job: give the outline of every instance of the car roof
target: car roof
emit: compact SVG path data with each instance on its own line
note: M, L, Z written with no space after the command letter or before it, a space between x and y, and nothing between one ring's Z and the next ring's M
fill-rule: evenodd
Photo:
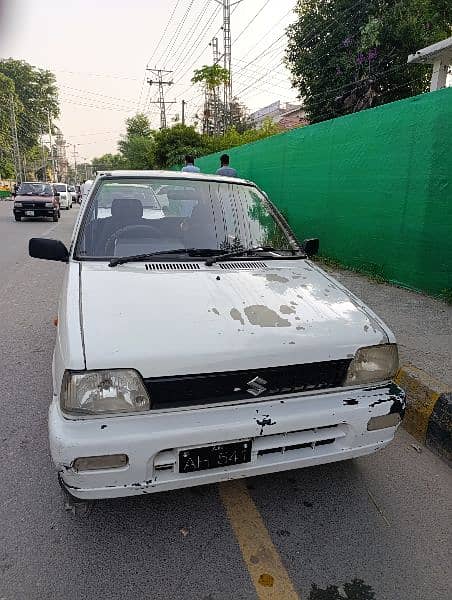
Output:
M216 181L230 183L238 183L250 185L250 184L255 185L253 181L235 177L230 177L213 174L208 174L188 172L161 170L113 170L109 171L102 171L97 174L98 177L128 177L132 178L145 177L173 180L204 181Z

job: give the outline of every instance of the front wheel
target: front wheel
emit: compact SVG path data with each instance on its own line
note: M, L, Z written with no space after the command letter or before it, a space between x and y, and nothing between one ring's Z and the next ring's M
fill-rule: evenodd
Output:
M15 221L20 222L21 220L21 216L19 215L14 215Z

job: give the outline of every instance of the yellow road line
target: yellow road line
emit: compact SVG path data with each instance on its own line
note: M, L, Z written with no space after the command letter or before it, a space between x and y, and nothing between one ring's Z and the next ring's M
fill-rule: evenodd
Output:
M243 556L246 565L257 593L259 600L300 600L300 596L296 592L260 514L242 479L219 484L220 495L225 507Z

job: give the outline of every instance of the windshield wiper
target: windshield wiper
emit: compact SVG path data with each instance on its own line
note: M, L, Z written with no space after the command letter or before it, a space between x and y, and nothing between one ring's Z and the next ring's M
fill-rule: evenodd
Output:
M257 247L245 248L238 250L220 254L219 255L210 257L206 259L205 263L207 266L211 266L215 263L229 258L241 256L261 253L274 252L281 252L270 246L259 246ZM296 253L292 250L292 255Z
M192 257L201 256L210 256L221 251L216 249L202 248L181 248L177 249L172 249L136 255L117 257L112 258L109 263L109 267L112 267L129 262L138 262L150 259L156 256L178 254L186 254Z

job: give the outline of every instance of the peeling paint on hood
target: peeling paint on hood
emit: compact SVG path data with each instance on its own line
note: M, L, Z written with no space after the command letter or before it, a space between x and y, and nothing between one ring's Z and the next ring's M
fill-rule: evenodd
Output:
M112 269L105 263L83 262L81 269L81 308L87 368L135 368L145 377L258 368L341 359L354 354L359 347L381 343L386 336L384 329L360 302L341 288L335 286L318 268L312 268L303 282L292 277L305 272L305 261L299 261L300 266L295 269L292 261L279 261L276 267L258 275L254 270L222 271L218 280L219 269L213 267L191 272L148 272L141 263L125 264ZM330 292L326 297L324 292L328 285Z

